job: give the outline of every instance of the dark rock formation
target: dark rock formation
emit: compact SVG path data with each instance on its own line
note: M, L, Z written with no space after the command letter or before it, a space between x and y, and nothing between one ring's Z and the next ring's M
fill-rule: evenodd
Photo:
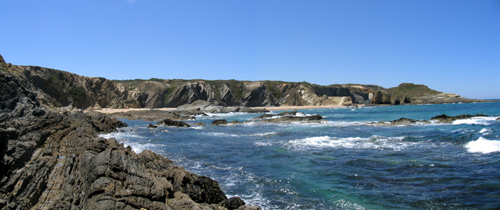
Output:
M233 208L249 209L245 206L237 207L238 203L227 199L216 181L204 176L199 176L186 171L180 167L174 166L171 161L148 150L135 154L130 147L125 148L115 140L98 137L98 133L116 132L116 128L126 125L103 114L77 112L61 114L41 107L35 94L5 70L4 64L0 63L0 132L1 141L0 166L0 209L174 209L225 209L221 204Z
M161 121L157 123L157 125L166 126L183 127L190 127L190 125L184 122L180 121L176 121L166 118L168 119L161 120Z
M148 125L148 128L157 128L159 126L156 126L151 123Z
M233 210L239 208L241 206L245 205L245 203L241 198L237 197L233 197L233 198L228 199L222 202L221 201L221 206L222 206L228 209L229 210Z
M258 117L251 119L255 121L253 122L268 123L290 123L294 122L309 123L320 123L325 120L323 119L321 115L314 115L308 116L300 112L295 111L291 111L289 112L283 112L275 115L271 114L265 114Z
M231 121L227 124L235 125L239 124L243 124L244 123L236 120L233 121Z
M366 124L373 125L382 125L399 126L404 125L423 124L427 124L431 123L431 121L438 123L453 123L453 121L463 119L469 119L475 117L487 117L487 115L481 114L472 115L466 114L454 116L448 116L444 114L433 117L429 121L425 120L417 120L405 118L401 118L397 120L391 121L387 121L371 122Z
M225 125L229 123L224 119L217 119L219 120L214 120L211 124L211 126Z
M469 119L473 117L487 117L487 115L481 114L472 115L466 114L454 116L448 116L444 114L438 116L436 116L430 119L432 120L436 120L441 123L451 123L456 120L463 119Z
M417 124L427 124L430 122L428 121L417 120L405 118L400 118L400 119L392 121L381 121L374 123L376 122L369 123L367 124L385 125L397 126Z

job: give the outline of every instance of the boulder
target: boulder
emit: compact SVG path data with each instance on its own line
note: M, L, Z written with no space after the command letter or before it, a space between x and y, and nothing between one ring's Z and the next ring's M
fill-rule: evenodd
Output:
M180 121L176 121L166 118L168 119L161 120L161 121L156 124L158 125L165 126L182 127L190 127L190 125L184 122Z
M212 126L225 125L229 123L224 119L217 119L219 120L214 120L211 125Z

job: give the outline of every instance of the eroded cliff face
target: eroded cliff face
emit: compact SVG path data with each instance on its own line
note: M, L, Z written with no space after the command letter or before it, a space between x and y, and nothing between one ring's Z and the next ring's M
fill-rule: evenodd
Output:
M63 107L86 109L90 108L97 109L107 107L118 108L122 108L128 104L133 107L140 107L138 103L132 98L128 97L128 92L123 85L103 78L86 77L62 71L34 66L17 66L9 65L8 71L11 72L21 80L23 84L31 90L36 93L38 100L44 105L50 108Z
M98 136L99 133L113 132L118 128L126 125L103 114L97 113L84 114L82 111L61 113L55 112L41 106L36 95L10 72L6 64L0 62L0 135L1 139L0 156L0 209L171 209L257 209L245 205L240 198L227 199L216 181L204 176L199 176L186 171L182 168L174 165L171 161L148 150L138 154L120 144L114 138L106 139Z
M397 87L387 89L374 85L361 85L355 84L322 86L301 82L262 81L246 81L224 80L211 81L203 80L161 80L157 79L153 81L133 80L134 84L132 85L126 81L113 81L102 78L86 77L58 70L32 66L17 66L5 63L6 68L20 79L27 88L35 92L42 105L52 109L60 107L84 109L117 108L149 108L176 107L202 100L218 106L245 106L249 107L268 106L311 106L365 104L389 104L393 105L408 104L443 103L470 102L479 101L464 98L457 95L444 93L429 89L427 86L404 83Z

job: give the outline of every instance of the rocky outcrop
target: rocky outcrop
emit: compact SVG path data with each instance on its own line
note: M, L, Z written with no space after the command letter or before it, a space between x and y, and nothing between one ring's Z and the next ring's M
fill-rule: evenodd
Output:
M424 85L415 84L411 83L402 83L397 87L391 88L384 90L380 90L374 93L374 96L370 104L389 104L393 105L406 104L432 104L455 103L460 103L483 102L490 102L485 100L478 100L463 98L458 95L449 93L445 93L433 90Z
M202 81L196 81L192 82L188 82L180 87L174 90L170 95L165 103L165 107L177 107L186 104L190 104L198 100L206 101L210 101L215 98L212 86Z
M262 123L290 123L294 122L305 123L320 123L325 121L322 117L321 115L306 115L303 113L295 111L290 111L292 112L284 112L277 114L265 114L258 117L251 119L255 122Z
M412 102L411 101L407 96L403 95L395 94L385 91L378 91L373 94L373 97L371 101L372 104L387 104L394 105L409 104Z
M169 119L164 119L157 123L157 125L165 126L182 127L190 127L190 125L184 122L180 121L176 121Z
M219 120L214 120L211 124L211 126L226 125L229 123L224 119L217 119Z
M103 114L75 112L57 113L40 106L37 96L26 87L0 63L0 134L1 138L0 161L0 209L170 209L225 209L229 208L247 209L251 207L242 206L238 199L228 199L219 187L217 182L207 177L195 175L175 165L171 161L148 150L138 154L120 144L114 139L98 138L98 133L116 132L116 128L126 125Z
M244 87L246 91L244 96L243 101L240 105L250 107L267 106L277 106L279 105L277 100L276 99L269 90L268 90L263 82L245 82Z
M430 119L437 121L441 123L451 123L456 120L465 119L469 119L475 117L488 117L488 115L480 114L472 115L466 114L454 116L448 116L444 114L438 116L436 116Z
M398 126L403 126L419 124L430 124L431 122L436 123L452 123L456 120L466 119L470 119L476 117L488 117L487 115L481 114L472 115L466 114L454 116L448 116L444 114L433 117L429 120L417 120L405 118L401 118L396 120L391 121L387 121L371 122L366 124L373 125L377 125Z
M129 100L135 99L140 107L145 108L157 108L164 107L165 97L168 92L168 87L165 83L153 81L146 81L141 83L135 88L129 92L128 96Z

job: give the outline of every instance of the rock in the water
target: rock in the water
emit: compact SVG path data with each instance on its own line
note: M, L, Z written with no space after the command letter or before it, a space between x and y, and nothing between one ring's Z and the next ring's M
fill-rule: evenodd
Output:
M219 120L214 120L211 125L211 126L224 125L228 124L228 122L224 119L217 119Z
M202 122L200 122L192 124L192 126L206 126L206 123Z
M246 204L245 203L241 198L237 197L232 197L232 198L225 200L220 203L220 205L228 209L229 210L233 210L237 209L242 206Z
M167 126L182 127L190 127L190 125L184 122L180 121L176 121L166 118L168 119L165 119L157 123L157 125Z
M156 128L159 127L150 123L148 126L148 128Z
M444 114L436 116L430 119L432 120L436 120L440 122L441 123L451 123L456 120L463 119L468 119L474 117L487 117L487 115L481 114L472 115L466 114L454 116L448 116Z
M321 115L312 115L308 116L303 113L295 111L291 111L287 112L283 112L275 115L271 114L264 114L258 117L251 119L253 120L257 120L254 122L267 123L290 123L294 122L309 123L320 123L325 120L323 119Z
M239 124L243 124L244 123L236 120L233 121L230 121L229 124L235 125Z

